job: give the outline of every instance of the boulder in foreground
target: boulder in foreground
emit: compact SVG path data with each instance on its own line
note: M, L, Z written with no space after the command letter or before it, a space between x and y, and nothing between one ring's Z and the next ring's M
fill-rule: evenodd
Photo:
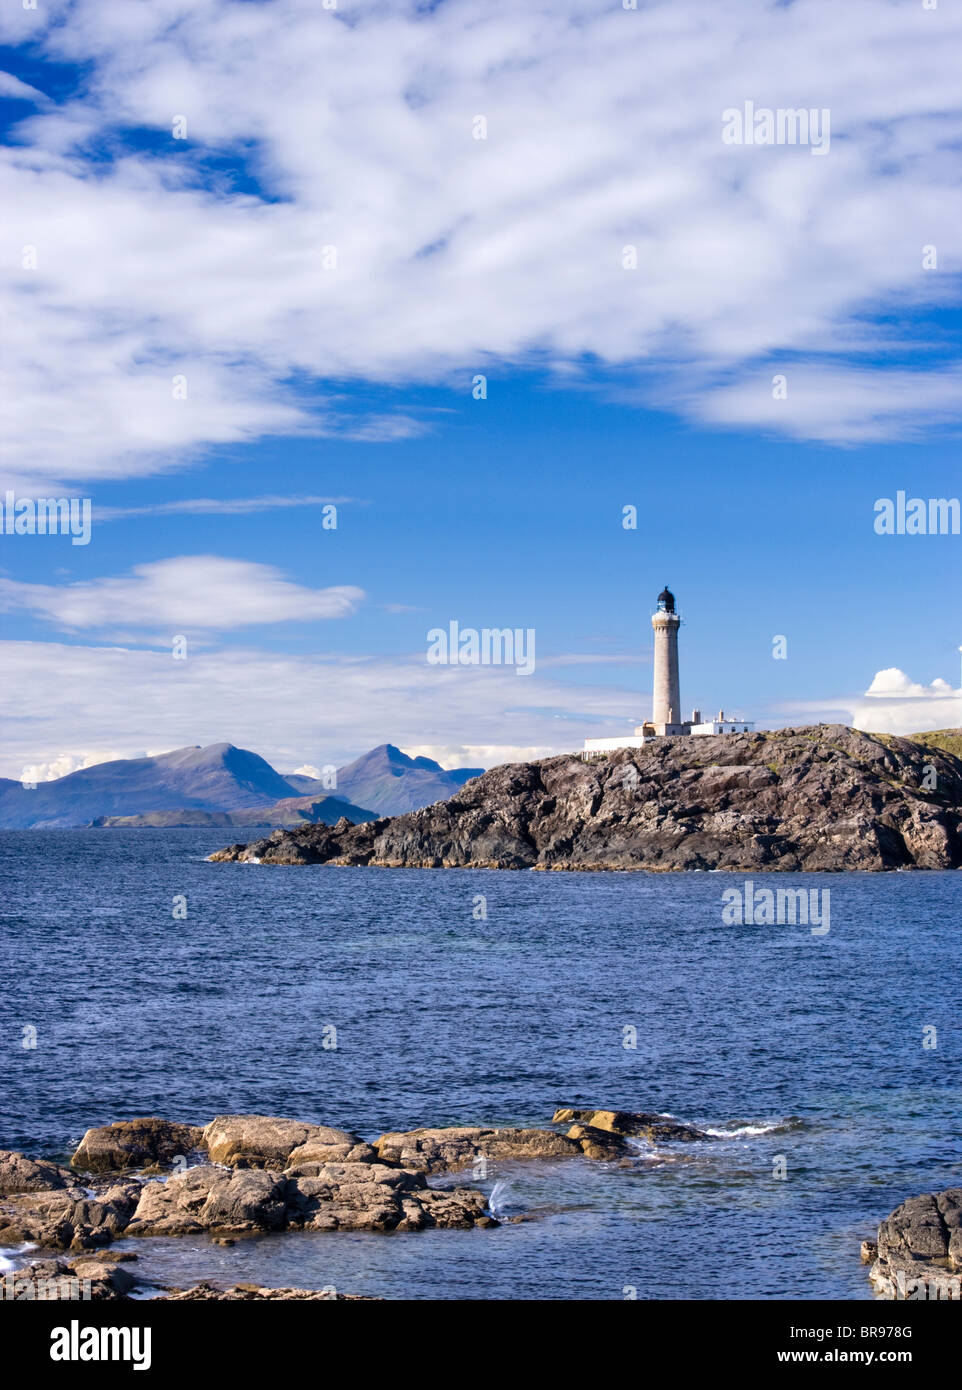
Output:
M87 1131L70 1161L74 1168L92 1172L112 1172L135 1168L153 1168L168 1165L178 1157L185 1157L202 1145L203 1133L200 1128L152 1117L147 1117L113 1123Z
M0 1150L0 1196L78 1187L78 1180L70 1170L46 1160L32 1160L15 1151Z
M903 1202L879 1225L877 1242L864 1242L863 1257L875 1257L869 1275L879 1298L898 1300L962 1300L962 1187L915 1197Z
M261 1168L280 1171L289 1167L312 1163L345 1162L363 1162L375 1158L374 1150L355 1134L344 1130L294 1120L257 1115L223 1115L215 1118L203 1129L203 1143L212 1162L226 1164L236 1168Z

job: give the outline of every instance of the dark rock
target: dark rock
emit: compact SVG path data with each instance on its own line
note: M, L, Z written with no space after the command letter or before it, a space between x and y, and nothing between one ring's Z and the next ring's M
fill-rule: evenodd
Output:
M879 1226L874 1261L869 1273L878 1296L891 1299L962 1299L962 1187L911 1198L901 1204ZM863 1260L870 1246L872 1242L863 1242Z
M566 1137L577 1142L586 1157L596 1160L614 1160L623 1158L626 1146L621 1136L588 1124L576 1123L568 1130Z
M202 1145L202 1132L200 1128L152 1117L117 1122L87 1131L71 1159L72 1167L92 1172L107 1172L166 1165L179 1156L184 1157Z
M706 1132L654 1113L565 1108L555 1111L552 1122L557 1124L574 1122L578 1127L587 1126L596 1131L614 1135L644 1138L652 1142L663 1141L695 1141L709 1138Z
M75 1174L60 1165L44 1160L33 1160L13 1151L0 1150L0 1196L13 1194L73 1188L79 1185Z
M422 867L687 870L725 869L742 872L880 870L900 868L956 868L962 866L962 762L952 754L905 739L869 734L834 725L705 738L671 737L587 763L574 754L495 768L465 785L449 800L401 815L354 826L309 826L275 833L265 839L218 852L211 858L278 864L332 864ZM936 787L928 790L927 765L935 768Z

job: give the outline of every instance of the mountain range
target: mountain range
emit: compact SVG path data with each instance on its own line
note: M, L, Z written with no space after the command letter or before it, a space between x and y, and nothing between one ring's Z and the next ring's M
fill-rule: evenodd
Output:
M338 771L336 791L318 780L298 774L283 776L259 755L227 743L183 748L156 756L105 762L29 788L18 781L0 778L0 829L68 828L94 824L164 827L200 824L245 825L315 823L333 824L343 815L356 823L411 810L449 797L482 769L446 770L428 758L411 758L389 743L381 745Z

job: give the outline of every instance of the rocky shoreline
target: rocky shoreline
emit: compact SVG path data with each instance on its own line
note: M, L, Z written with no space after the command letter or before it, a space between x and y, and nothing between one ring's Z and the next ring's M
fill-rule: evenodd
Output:
M710 1142L714 1134L660 1114L566 1107L555 1110L550 1128L443 1127L384 1133L370 1143L351 1131L262 1115L221 1115L202 1128L152 1117L118 1122L86 1131L68 1166L0 1149L0 1254L10 1247L24 1256L22 1266L0 1275L0 1301L40 1298L118 1300L149 1297L175 1301L362 1299L333 1289L270 1288L246 1282L220 1289L206 1280L187 1289L161 1286L133 1269L139 1255L111 1248L118 1239L203 1235L216 1244L231 1245L248 1236L299 1231L398 1232L432 1229L490 1229L500 1225L484 1193L472 1186L432 1186L430 1181L471 1169L475 1178L487 1176L487 1164L580 1159L634 1168L640 1139L651 1144ZM877 1298L962 1300L962 1187L908 1199L879 1225L877 1239L863 1242L862 1252Z
M386 1132L371 1144L351 1131L266 1115L219 1115L203 1128L155 1118L125 1120L86 1131L68 1166L0 1149L0 1247L39 1248L64 1258L40 1259L0 1279L0 1299L18 1297L14 1287L84 1286L88 1298L126 1298L151 1287L127 1268L135 1255L110 1251L114 1241L137 1236L208 1236L219 1245L266 1232L408 1232L431 1229L483 1229L500 1225L475 1187L432 1187L427 1178L471 1168L484 1172L488 1162L581 1158L628 1162L632 1138L673 1141L706 1140L709 1134L658 1114L564 1108L554 1113L551 1129L494 1129L478 1125ZM323 1298L312 1290L265 1290L248 1283L226 1292L204 1284L191 1290L166 1290L163 1298Z
M867 734L842 726L819 726L705 738L663 738L640 750L622 750L588 763L573 755L494 768L468 783L449 800L406 814L356 825L347 820L278 831L249 844L234 844L209 856L212 861L296 865L573 870L729 870L737 873L962 868L962 761L951 753L902 738Z
M429 1178L470 1168L485 1173L487 1163L575 1158L629 1162L632 1139L678 1142L710 1139L706 1132L657 1114L564 1108L555 1111L551 1128L444 1127L385 1133L370 1143L349 1131L287 1119L256 1115L219 1115L204 1128L148 1117L87 1130L67 1166L0 1149L0 1247L35 1248L52 1253L0 1278L0 1299L18 1297L16 1289L84 1287L84 1298L128 1298L152 1287L127 1267L137 1256L110 1250L115 1241L132 1237L204 1235L223 1245L256 1233L304 1231L406 1231L497 1227L484 1193L473 1187L430 1186ZM203 1283L191 1290L165 1290L161 1296L174 1299L327 1297L323 1292L242 1285L223 1291Z

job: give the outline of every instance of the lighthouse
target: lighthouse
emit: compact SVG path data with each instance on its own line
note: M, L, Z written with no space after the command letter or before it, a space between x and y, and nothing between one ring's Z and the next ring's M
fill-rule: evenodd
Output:
M673 593L665 586L657 598L657 607L651 618L654 636L653 689L652 718L634 727L634 733L615 736L586 738L582 755L585 760L625 749L639 749L652 739L668 736L705 736L752 732L753 722L738 718L726 717L720 710L717 719L704 721L698 709L693 710L689 720L682 719L679 675L678 632L681 622Z
M688 732L682 724L679 679L678 650L678 630L682 622L675 610L675 597L666 586L658 596L656 610L651 620L654 631L653 706L652 723L661 732Z

